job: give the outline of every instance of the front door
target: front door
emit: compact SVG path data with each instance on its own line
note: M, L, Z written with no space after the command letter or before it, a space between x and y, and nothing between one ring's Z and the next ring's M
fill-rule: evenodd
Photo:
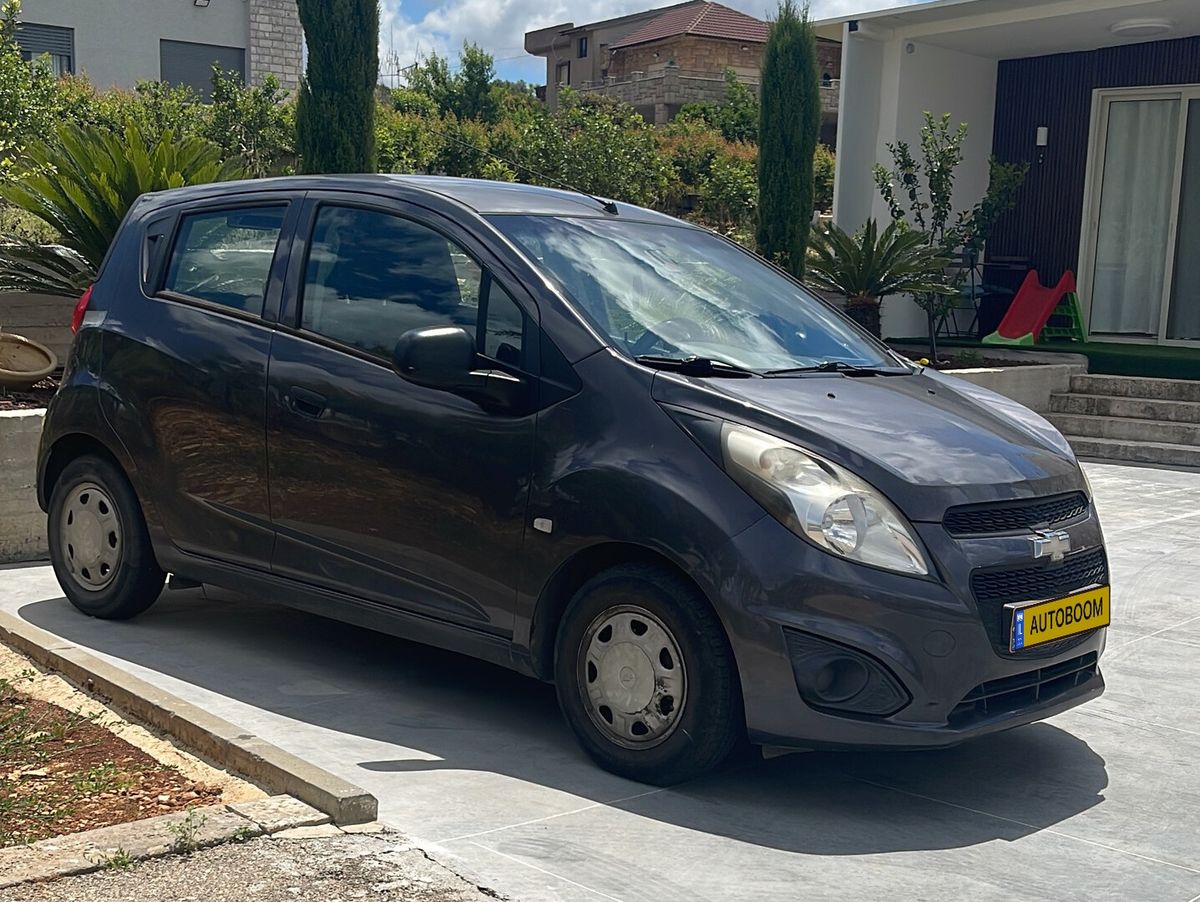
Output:
M1085 292L1089 299L1089 332L1092 337L1171 343L1200 342L1200 256L1191 250L1200 245L1200 87L1101 92L1092 158L1092 193L1084 264Z
M493 412L456 395L406 382L390 366L396 340L409 329L439 325L462 326L474 334L485 365L531 376L533 305L486 263L484 252L448 223L393 206L363 206L357 199L311 201L306 215L308 243L289 277L289 297L296 298L272 344L268 388L268 451L272 518L278 531L273 567L277 573L367 599L505 635L511 632L534 434L533 411Z

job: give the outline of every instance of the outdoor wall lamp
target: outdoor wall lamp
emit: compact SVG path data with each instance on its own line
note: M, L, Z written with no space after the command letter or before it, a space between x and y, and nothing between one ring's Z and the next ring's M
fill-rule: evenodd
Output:
M210 0L193 0L194 6L199 7L208 7Z
M1042 164L1045 158L1045 151L1048 144L1048 134L1049 130L1047 126L1039 126L1036 131L1036 146L1038 150L1037 163Z

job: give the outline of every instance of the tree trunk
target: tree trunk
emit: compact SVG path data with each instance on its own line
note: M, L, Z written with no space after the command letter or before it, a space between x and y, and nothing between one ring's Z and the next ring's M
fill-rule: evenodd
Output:
M881 329L880 302L877 298L865 297L848 297L844 310L849 317L877 338L881 338Z

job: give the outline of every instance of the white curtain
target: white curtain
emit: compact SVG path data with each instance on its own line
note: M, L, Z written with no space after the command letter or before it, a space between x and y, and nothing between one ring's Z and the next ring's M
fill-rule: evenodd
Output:
M1092 285L1090 332L1101 333L1159 335L1166 255L1178 136L1179 103L1178 99L1114 101L1110 103L1095 262Z
M1187 132L1174 277L1168 320L1167 338L1171 339L1200 340L1200 100L1191 100L1189 104Z

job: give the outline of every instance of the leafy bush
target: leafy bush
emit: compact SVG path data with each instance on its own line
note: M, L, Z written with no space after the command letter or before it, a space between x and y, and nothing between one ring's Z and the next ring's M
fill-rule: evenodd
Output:
M814 157L814 211L819 212L827 212L832 210L833 203L836 160L834 152L824 144L818 144Z
M76 297L93 279L120 224L137 197L143 193L237 177L245 174L235 162L222 162L220 147L197 137L178 138L170 131L148 136L130 122L122 135L98 127L85 128L70 123L58 126L47 139L27 151L36 173L17 183L0 184L0 198L33 216L57 232L58 245L44 246L10 235L0 248L0 290L23 290Z
M880 235L875 220L869 219L857 235L852 236L834 224L811 238L806 280L815 287L842 295L848 301L847 312L879 337L879 306L884 297L900 293L922 293L939 296L952 293L946 283L943 273L948 261L939 256L939 249L928 244L928 236L892 220Z

